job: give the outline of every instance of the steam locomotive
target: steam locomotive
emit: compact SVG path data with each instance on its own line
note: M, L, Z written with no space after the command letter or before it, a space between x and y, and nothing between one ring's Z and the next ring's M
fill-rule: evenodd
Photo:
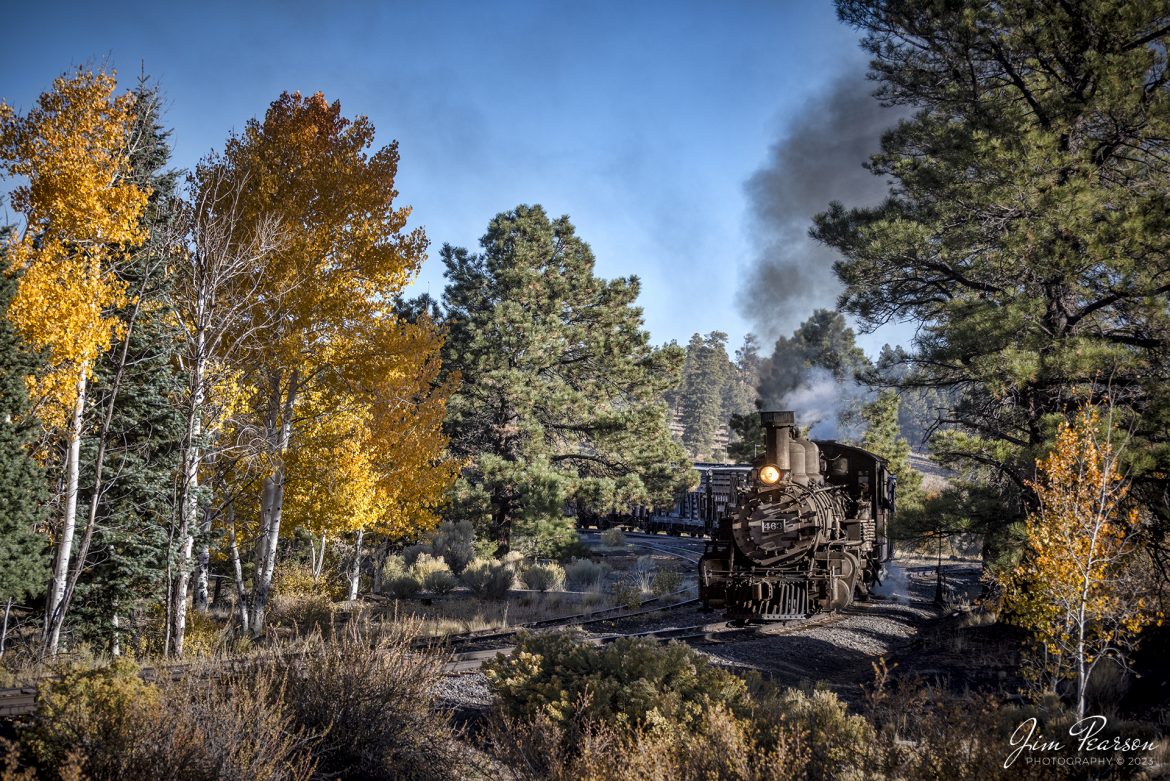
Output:
M793 411L760 412L765 434L765 453L748 469L729 467L726 475L708 475L707 486L731 481L731 502L707 501L709 538L699 565L700 600L709 608L722 608L732 621L796 619L818 612L841 610L858 598L865 598L879 581L881 563L887 551L889 522L894 511L896 481L883 460L865 450L831 441L811 441L800 434Z

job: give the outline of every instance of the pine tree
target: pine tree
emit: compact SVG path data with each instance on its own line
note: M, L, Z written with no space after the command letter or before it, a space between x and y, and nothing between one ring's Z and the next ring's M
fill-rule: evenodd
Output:
M726 352L726 334L716 331L703 336L694 334L687 348L687 355L677 404L679 418L683 428L682 442L692 459L709 460L723 456L715 451L716 432L726 428L729 415L724 412L730 404L729 397L734 381L734 373Z
M947 414L954 428L935 437L931 449L961 466L985 464L1033 509L1036 501L1027 481L1058 427L1084 398L1109 397L1134 434L1135 485L1170 522L1167 393L1170 284L1166 279L1170 242L1170 46L1170 2L1103 0L908 3L889 0L838 0L840 17L863 31L879 98L914 109L913 115L887 134L869 168L892 182L890 198L875 208L849 209L836 203L816 219L815 235L845 256L835 267L844 285L841 306L869 328L896 319L919 323L915 360L925 374L918 381L958 392ZM1014 507L1002 515L1006 522L1017 520L1026 508Z
M669 499L674 489L690 477L685 455L669 436L663 393L677 384L684 353L676 347L652 349L635 301L640 285L635 277L607 281L594 276L594 256L565 216L551 221L540 206L522 206L493 218L481 242L481 255L445 245L442 251L449 282L443 297L448 333L444 365L459 372L463 382L449 404L448 427L455 454L470 459L454 504L474 519L503 552L509 548L516 530L551 532L563 527L567 502L595 512Z
M45 477L42 469L29 453L35 434L27 397L25 378L33 373L34 359L5 316L0 315L0 609L7 613L12 603L36 596L45 590L49 556L44 538L35 528L43 519L43 502L46 494ZM0 312L5 314L17 286L17 280L0 271Z
M761 364L759 371L759 396L765 407L770 409L791 408L807 420L798 422L810 427L821 419L851 432L856 426L856 418L865 394L856 379L868 369L869 361L855 341L855 334L838 311L818 309L788 337L780 337L776 342L771 356Z
M177 401L182 385L176 358L178 335L168 302L168 264L173 258L181 216L176 189L178 172L166 169L170 156L169 133L160 122L161 99L159 91L142 79L134 92L134 142L130 159L130 177L151 195L141 223L149 238L114 267L131 296L116 314L125 325L123 340L103 356L95 366L91 397L94 412L82 455L83 475L89 475L91 491L82 493L82 508L88 508L95 524L88 568L78 586L78 623L94 638L106 639L116 648L115 616L123 620L150 601L161 602L165 591L170 553L168 543L183 427ZM102 466L103 479L95 506L92 489L105 416L110 415Z
M899 513L904 513L920 507L922 500L922 474L912 467L909 461L910 445L902 435L898 424L899 398L895 391L888 389L881 392L875 400L863 406L860 415L868 427L862 438L861 447L886 460L890 471L897 479L897 500Z

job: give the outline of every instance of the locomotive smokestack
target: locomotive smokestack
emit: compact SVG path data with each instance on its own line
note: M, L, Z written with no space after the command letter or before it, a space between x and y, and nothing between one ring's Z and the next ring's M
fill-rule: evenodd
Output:
M760 411L761 421L765 429L766 454L767 462L786 472L791 469L790 460L790 444L793 438L792 430L795 425L795 413L791 411Z

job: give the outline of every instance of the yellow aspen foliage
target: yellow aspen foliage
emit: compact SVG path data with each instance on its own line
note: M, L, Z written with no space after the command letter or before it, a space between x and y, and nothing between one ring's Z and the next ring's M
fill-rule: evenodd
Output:
M369 528L377 517L378 509L377 481L371 457L373 453L370 440L369 409L355 399L313 392L302 400L301 414L305 417L300 430L298 447L291 450L285 461L286 481L284 516L290 523L286 527L302 526L318 537L324 532L332 536Z
M45 352L47 364L30 382L31 397L38 403L38 413L45 425L61 426L75 402L79 379L85 379L95 359L117 335L118 323L108 312L123 303L124 287L109 270L116 255L146 239L140 220L150 193L128 180L128 135L132 122L133 95L114 96L115 76L101 72L80 71L72 77L61 76L25 116L18 116L8 104L0 104L0 164L7 175L26 178L11 194L12 205L24 218L24 228L8 242L8 273L20 275L19 286L7 316L29 344Z
M450 386L437 384L441 335L428 319L415 324L384 316L368 323L348 341L349 352L361 351L363 356L350 355L349 373L335 378L350 390L318 389L301 399L298 445L286 456L285 518L317 535L360 531L374 532L395 538L416 537L438 525L437 511L458 474L459 463L446 455L447 439L441 430Z
M372 412L371 421L372 442L376 445L376 471L381 499L380 512L372 529L391 538L417 537L435 527L439 523L438 511L463 465L447 453L448 439L443 430L447 402L459 378L453 377L439 383L441 363L439 353L444 335L426 318L410 323L385 318L373 321L365 330L365 342L371 354L368 363L376 377L366 387Z
M1065 679L1075 680L1078 709L1083 714L1085 686L1094 666L1103 658L1113 657L1121 662L1143 628L1161 619L1151 600L1149 568L1138 543L1141 524L1139 509L1127 501L1130 486L1118 469L1118 453L1109 437L1110 427L1094 405L1085 405L1072 423L1061 423L1053 450L1037 463L1039 478L1031 484L1039 501L1039 509L1026 519L1027 550L1020 564L1000 581L1004 606L1015 622L1030 630L1042 651L1032 672L1039 679L1053 684Z
M229 174L243 177L241 231L253 231L255 225L276 217L283 227L281 247L263 258L262 288L255 297L255 313L245 320L251 328L263 323L264 361L283 369L302 368L302 376L309 376L327 348L336 353L336 336L344 336L351 323L370 317L377 301L396 295L416 275L428 243L422 230L405 231L410 207L395 207L394 181L399 157L395 143L367 155L374 140L374 128L365 117L343 118L339 101L330 104L320 92L306 98L297 93L285 93L270 106L263 122L249 122L242 136L230 139L224 154Z
M347 118L321 95L284 94L270 105L262 122L255 119L225 146L222 169L226 191L240 193L236 243L244 245L261 224L279 224L280 244L256 263L257 288L239 322L240 333L226 336L248 342L244 380L258 391L251 410L252 427L272 469L260 480L254 576L249 608L250 632L261 635L286 508L311 527L337 524L364 532L370 523L367 484L347 479L367 463L381 526L391 517L398 523L430 522L440 493L429 470L442 462L442 417L429 411L442 403L421 364L437 363L438 332L401 325L386 309L420 268L428 242L422 229L406 230L410 208L396 206L394 182L399 158L396 143L374 149L375 131L366 117ZM349 509L314 507L313 484L349 493L341 503ZM305 440L305 426L317 425L315 444ZM317 416L338 416L338 421L311 423ZM286 496L297 489L298 470L302 477L299 497Z

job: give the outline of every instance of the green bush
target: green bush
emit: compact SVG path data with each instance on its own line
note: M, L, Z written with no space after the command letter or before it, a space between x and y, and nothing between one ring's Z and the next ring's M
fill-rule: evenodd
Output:
M682 581L682 577L676 570L668 569L658 569L654 575L651 590L654 595L661 596L678 591L681 587Z
M405 573L386 580L385 588L386 592L392 596L399 599L405 599L413 597L421 590L422 585L414 575L409 573Z
M458 579L450 572L446 570L434 570L427 573L423 580L422 584L427 591L439 595L445 595L454 589L458 583Z
M497 600L504 598L512 587L514 576L512 568L496 560L481 558L473 561L463 572L461 578L464 584L472 591L478 595Z
M529 556L545 558L561 558L579 539L576 531L575 518L560 515L518 519L514 526L513 543L516 549Z
M563 590L567 573L560 565L554 562L544 564L534 564L530 566L523 572L521 577L526 586L530 589L542 592Z
M599 590L606 574L610 571L610 567L603 563L595 562L587 558L573 560L565 567L566 579L569 585L578 590L594 589Z
M632 610L641 606L643 596L643 591L636 581L628 576L624 576L613 585L612 594L615 603Z
M614 548L624 548L626 544L624 531L619 526L603 531L600 536L601 541L604 546Z
M564 737L570 741L577 726L587 721L633 728L660 721L690 725L698 723L705 708L719 703L733 705L741 702L747 689L743 681L729 672L714 667L690 648L679 643L661 645L645 639L623 638L599 648L581 643L578 634L570 631L521 635L511 656L490 662L484 669L490 686L497 695L502 711L509 717L530 719L541 713L561 725Z

